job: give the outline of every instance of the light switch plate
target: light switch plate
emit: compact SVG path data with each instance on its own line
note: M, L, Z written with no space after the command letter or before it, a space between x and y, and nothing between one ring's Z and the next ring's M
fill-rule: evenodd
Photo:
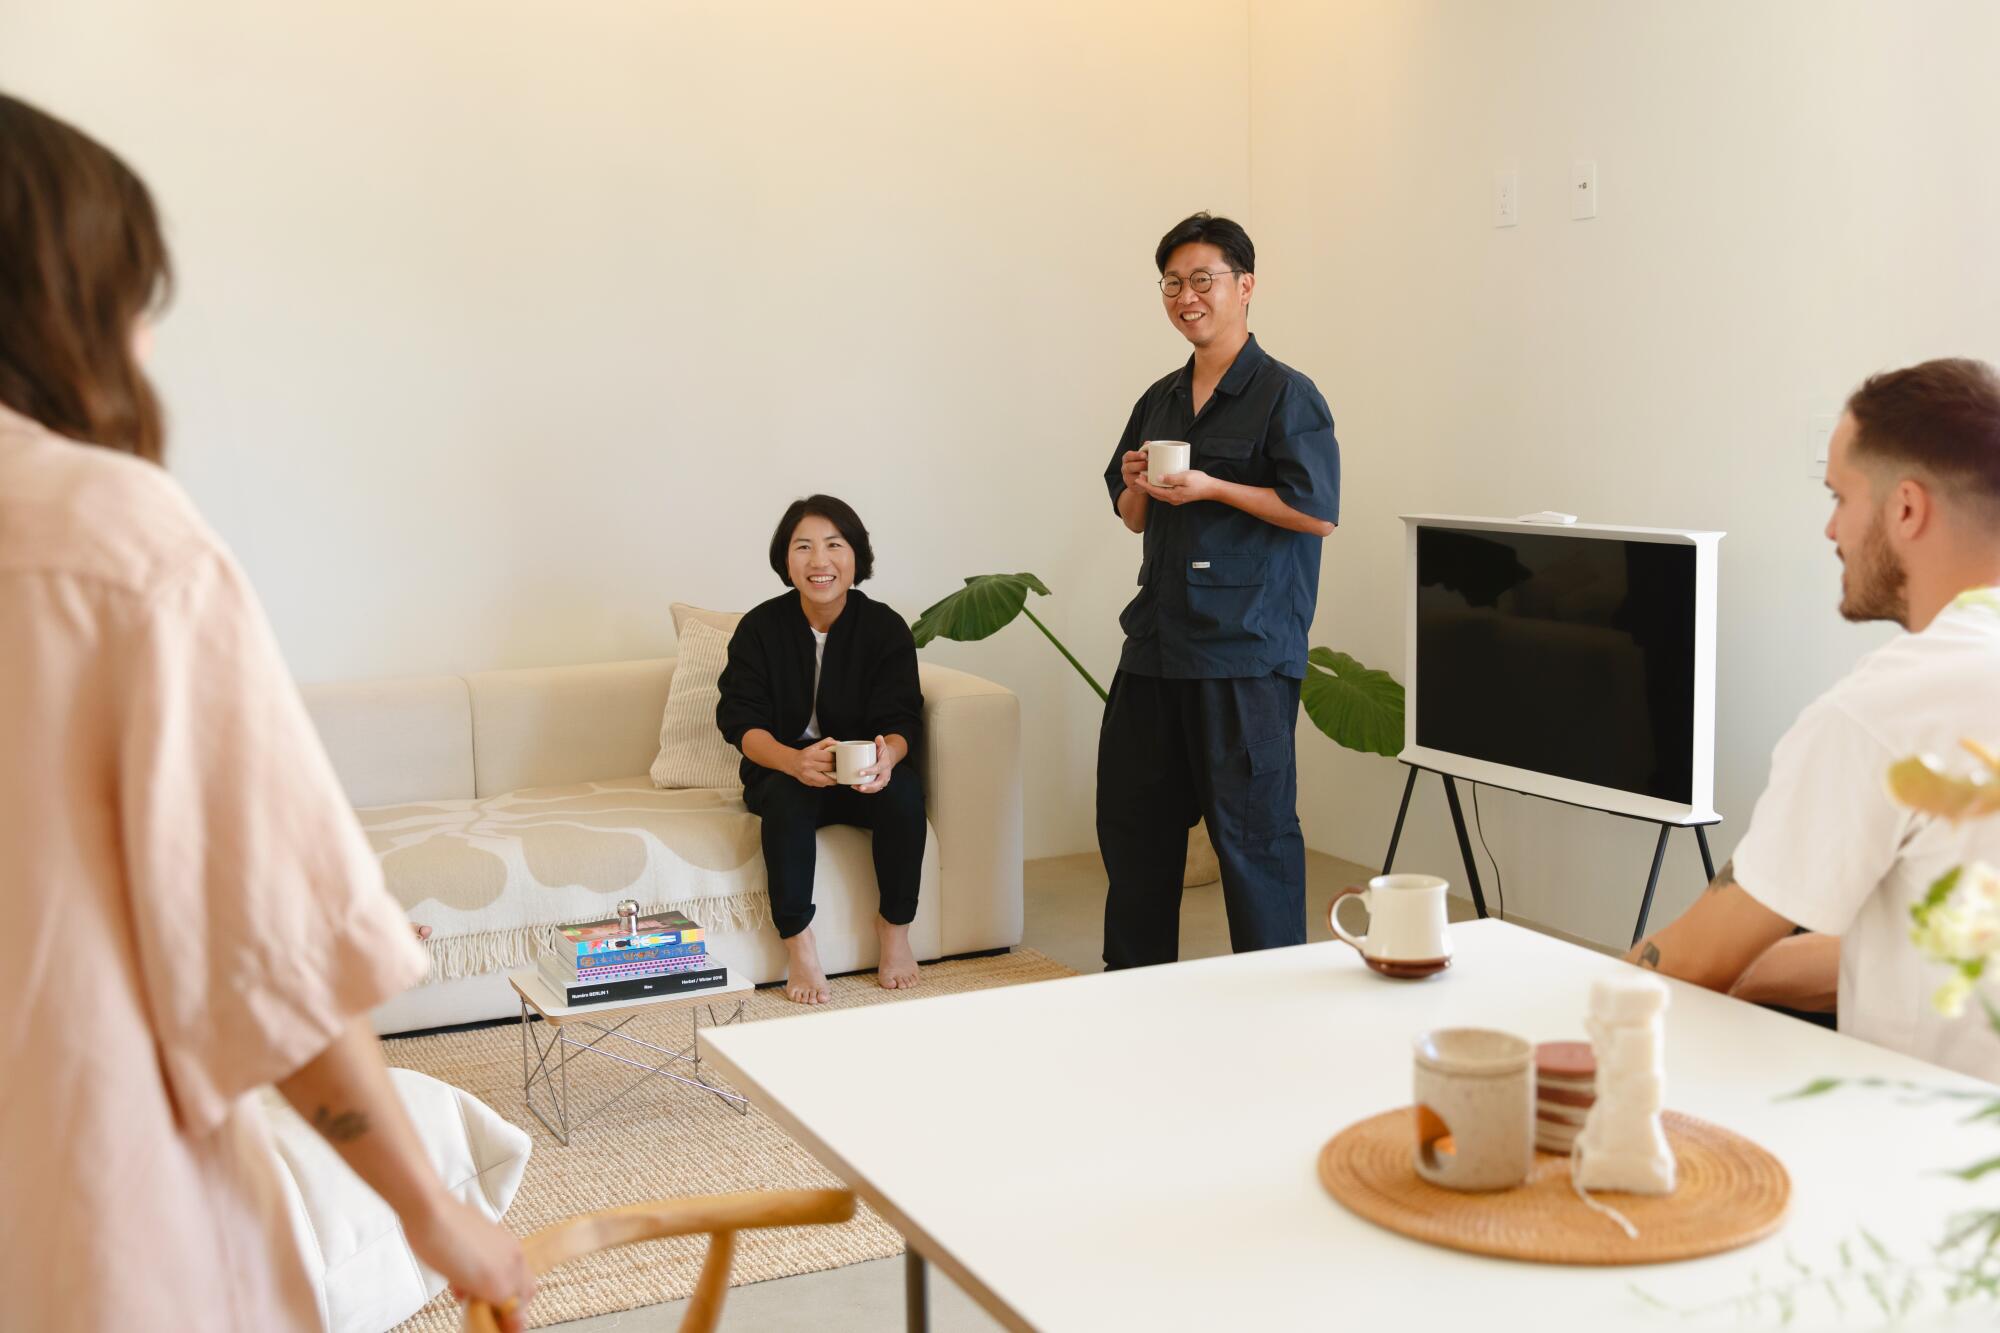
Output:
M1573 163L1570 194L1571 204L1570 216L1574 220L1583 220L1595 218L1598 212L1599 200L1597 165L1594 159L1576 159Z
M1824 412L1813 415L1807 428L1811 462L1811 474L1816 478L1823 477L1828 459L1830 438L1838 422L1839 413Z
M1493 187L1493 226L1497 228L1512 227L1518 225L1519 207L1519 188L1517 171L1509 169L1495 172Z

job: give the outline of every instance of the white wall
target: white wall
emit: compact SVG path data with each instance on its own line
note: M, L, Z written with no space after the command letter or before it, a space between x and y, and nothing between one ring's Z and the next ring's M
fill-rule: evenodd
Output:
M252 573L296 673L314 679L585 661L670 651L669 599L739 607L781 590L763 561L770 526L792 496L825 488L854 502L878 541L877 594L911 617L972 572L1034 570L1059 594L1037 610L1108 681L1137 555L1096 480L1139 390L1186 354L1158 311L1150 247L1169 223L1198 206L1240 212L1248 200L1246 7L1160 0L1136 23L1125 7L1030 0L1001 8L917 3L439 0L429 4L68 1L0 6L0 85L82 125L132 160L160 197L181 271L181 295L161 329L156 371L172 413L174 468ZM1089 848L1096 701L1025 621L984 645L938 645L933 657L1002 680L1022 693L1033 763L1028 815L1030 855ZM1171 79L1193 65L1198 109L1163 115Z
M1329 541L1315 638L1402 674L1402 512L1514 514L1551 507L1606 522L1723 528L1719 671L1717 860L1739 837L1767 773L1770 747L1802 706L1887 632L1846 626L1834 616L1839 568L1820 532L1829 508L1811 462L1811 426L1869 372L1937 355L1999 356L2000 93L1988 66L2000 42L2000 11L1984 3L1683 0L1667 3L1253 0L1252 227L1260 248L1261 335L1269 349L1315 376L1335 409L1347 478L1342 530ZM1607 943L1627 940L1653 846L1652 827L1503 794L1483 800L1487 838L1506 876L1507 906L1525 917ZM1379 864L1404 773L1390 761L1346 754L1309 731L1302 735L1302 811L1311 845ZM1463 879L1439 783L1423 780L1398 865ZM1683 832L1670 852L1653 920L1671 920L1701 887L1693 838ZM1597 159L1602 209L1594 221L1569 221L1566 177L1574 157ZM1492 174L1517 166L1523 195L1518 228L1490 226Z
M1347 485L1342 529L1329 541L1316 641L1401 671L1401 512L1571 510L1602 521L1724 528L1717 853L1739 837L1781 728L1883 631L1840 625L1808 432L1867 371L1946 352L1999 356L2000 96L1985 67L2000 21L1984 1L1696 0L1636 6L1577 0L1262 0L1076 5L598 3L66 3L0 6L0 84L71 117L127 154L161 195L183 274L157 362L176 428L175 468L251 569L297 673L309 679L589 660L669 651L668 599L737 606L779 590L760 564L768 525L791 495L820 487L848 496L877 531L880 595L911 616L971 571L1034 569L1059 593L1038 610L1107 679L1136 556L1094 480L1138 390L1185 355L1152 297L1149 246L1172 219L1203 205L1243 216L1261 248L1256 326L1270 350L1318 379L1339 420ZM1497 794L1483 806L1514 911L1611 942L1627 934L1652 843L1648 828ZM1022 692L1037 777L1028 790L1030 854L1088 849L1096 702L1025 622L987 643L931 650ZM1402 770L1339 750L1305 730L1301 802L1311 845L1373 863L1386 842ZM1438 786L1425 783L1400 863L1460 877ZM1599 160L1602 215L1570 223L1564 179L1573 156ZM1691 838L1679 836L1657 911L1667 920L1699 887ZM1487 225L1492 171L1519 167L1522 225Z

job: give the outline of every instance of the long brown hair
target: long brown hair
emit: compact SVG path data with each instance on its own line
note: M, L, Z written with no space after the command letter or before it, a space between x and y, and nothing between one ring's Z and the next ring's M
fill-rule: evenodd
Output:
M153 202L145 185L115 154L75 128L9 95L0 94L0 403L71 439L161 461L164 443L160 406L135 357L131 339L139 319L167 299L172 270Z

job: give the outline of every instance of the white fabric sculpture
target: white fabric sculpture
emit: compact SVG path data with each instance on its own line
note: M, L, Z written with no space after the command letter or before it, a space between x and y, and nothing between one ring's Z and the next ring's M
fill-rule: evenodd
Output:
M1676 1161L1659 1118L1664 1096L1663 1034L1669 991L1657 978L1637 974L1600 979L1593 984L1587 1026L1597 1064L1596 1096L1577 1143L1576 1184L1585 1191L1618 1191L1653 1195L1670 1193L1675 1189Z

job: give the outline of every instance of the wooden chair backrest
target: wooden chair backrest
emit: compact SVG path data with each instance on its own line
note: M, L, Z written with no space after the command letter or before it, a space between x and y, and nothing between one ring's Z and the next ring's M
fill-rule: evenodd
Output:
M530 1266L537 1277L574 1258L606 1248L673 1236L708 1233L710 1240L691 1301L680 1325L680 1333L712 1333L726 1297L736 1232L746 1229L836 1223L852 1218L855 1208L854 1196L848 1190L761 1191L649 1201L595 1212L568 1219L530 1235L522 1244ZM499 1333L500 1326L492 1307L480 1300L466 1304L463 1323L465 1333Z

